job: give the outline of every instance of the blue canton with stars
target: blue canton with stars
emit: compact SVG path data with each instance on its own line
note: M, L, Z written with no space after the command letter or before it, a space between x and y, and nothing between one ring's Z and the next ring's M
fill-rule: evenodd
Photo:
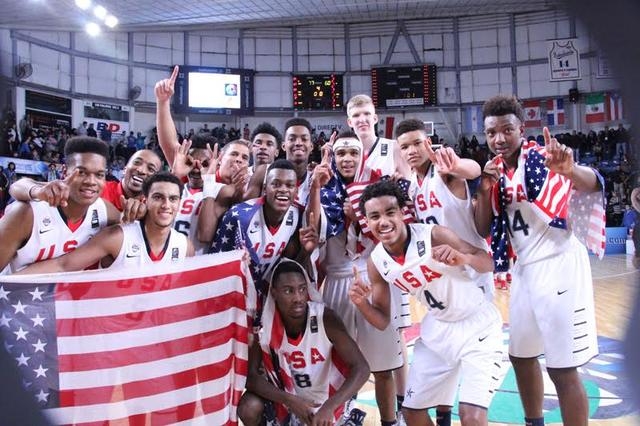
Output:
M58 406L58 393L59 385L57 371L57 349L55 336L54 285L50 284L31 285L27 284L15 284L1 283L0 288L0 332L4 344L4 348L15 361L22 376L25 389L32 394L41 408L53 408Z

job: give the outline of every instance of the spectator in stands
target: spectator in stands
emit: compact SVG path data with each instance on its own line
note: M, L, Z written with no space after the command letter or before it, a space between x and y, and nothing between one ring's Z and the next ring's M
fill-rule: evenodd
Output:
M205 123L201 129L200 128L199 133L210 133L210 129L209 129L207 124Z
M51 182L57 180L61 178L58 172L57 167L55 163L50 163L47 170L46 174L44 174L44 176L47 182Z
M251 132L248 123L245 123L242 134L242 138L246 140L250 140L250 136Z
M631 235L631 233L635 225L637 218L637 212L628 204L625 205L625 210L623 215L622 224L627 230L627 235Z
M4 167L0 165L0 216L4 215L4 211L6 204L8 192L8 180L4 172Z
M6 176L8 183L7 187L11 186L18 178L16 171L16 166L14 162L9 162L6 169L3 170L5 176Z
M86 130L86 135L92 137L97 137L98 136L93 123L90 123L87 129Z
M87 135L88 128L87 130L88 123L85 121L83 121L81 125L76 130L76 132L78 136L82 136Z
M137 132L136 141L136 146L137 150L145 149L145 143L146 135L142 135L142 133L141 132Z

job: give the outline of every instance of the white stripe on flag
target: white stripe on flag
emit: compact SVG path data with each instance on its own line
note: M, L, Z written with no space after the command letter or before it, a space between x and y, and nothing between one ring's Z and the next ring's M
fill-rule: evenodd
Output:
M171 424L174 426L205 426L218 425L226 423L228 419L232 421L237 421L237 413L235 409L229 414L229 405L221 410L191 419Z
M231 354L246 360L248 356L246 350L237 351L242 347L247 345L232 339L222 344L218 345L213 348L208 348L197 351L153 361L127 365L120 367L73 372L60 373L60 390L91 388L105 386L113 386L135 381L146 380L170 375L225 360Z
M190 286L161 291L156 291L125 296L106 297L102 299L72 300L55 301L56 319L86 318L126 314L132 312L138 312L170 307L211 298L228 294L238 288L237 280L242 278L235 276L216 281L210 281Z
M58 337L58 355L64 355L104 352L161 343L214 330L223 328L234 322L234 320L246 314L244 310L233 307L219 313L144 329L130 330L106 334L100 334L81 336Z
M198 398L203 399L217 396L229 389L243 391L245 382L234 381L233 384L230 379L231 375L225 375L224 377L211 381L154 395L124 400L111 403L87 405L79 407L64 407L45 410L57 424L72 424L122 419L134 415L169 409L196 401ZM236 388L237 384L241 384L242 388ZM227 405L230 411L231 405ZM217 424L225 423L226 421Z

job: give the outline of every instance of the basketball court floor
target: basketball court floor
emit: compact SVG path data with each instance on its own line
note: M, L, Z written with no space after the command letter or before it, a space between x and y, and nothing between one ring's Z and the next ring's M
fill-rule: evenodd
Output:
M602 261L591 256L600 355L579 370L586 388L589 401L590 426L628 426L640 424L640 411L635 408L631 399L632 394L625 376L622 342L640 277L639 271L634 268L629 255L607 255ZM508 290L496 290L496 303L503 314L504 350L505 373L489 411L489 424L495 426L517 424L523 424L523 414L515 381L515 377L507 357L508 329ZM380 426L380 420L375 401L373 389L373 381L372 377L358 395L357 406L368 413L364 424L368 426ZM545 399L544 404L546 424L561 424L560 410L554 388L545 372ZM409 355L411 360L412 344L418 334L418 328L416 324L404 332L409 344ZM412 315L415 323L419 321L425 310L412 303ZM459 425L456 416L458 408L454 407L454 424ZM544 358L540 362L544 367Z

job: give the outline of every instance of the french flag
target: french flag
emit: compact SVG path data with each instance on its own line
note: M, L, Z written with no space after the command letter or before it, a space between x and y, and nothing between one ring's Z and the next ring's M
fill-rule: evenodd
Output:
M556 98L547 100L547 125L552 126L564 125L565 121L565 115L563 102L563 98Z

